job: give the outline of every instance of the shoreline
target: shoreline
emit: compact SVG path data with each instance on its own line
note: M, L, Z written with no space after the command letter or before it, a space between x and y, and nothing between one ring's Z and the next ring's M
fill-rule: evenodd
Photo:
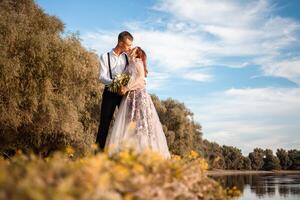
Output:
M233 175L248 175L270 174L295 174L300 175L300 170L274 170L270 171L258 170L257 171L253 170L220 170L216 169L214 170L209 170L206 172L208 176L216 176Z

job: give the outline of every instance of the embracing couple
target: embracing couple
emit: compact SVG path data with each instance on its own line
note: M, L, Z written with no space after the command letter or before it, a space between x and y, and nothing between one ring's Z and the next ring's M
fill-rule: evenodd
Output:
M100 58L100 80L105 86L102 97L100 121L96 142L101 150L107 150L111 153L120 151L124 147L132 147L138 152L148 149L158 152L166 159L171 157L167 144L167 141L158 116L150 95L146 92L146 80L147 72L146 53L139 47L132 48L133 37L129 32L125 31L119 34L117 46L109 52L102 54ZM124 73L129 74L130 79L126 85L119 88L117 92L110 91L109 87L118 76ZM113 126L109 129L116 107L118 108Z

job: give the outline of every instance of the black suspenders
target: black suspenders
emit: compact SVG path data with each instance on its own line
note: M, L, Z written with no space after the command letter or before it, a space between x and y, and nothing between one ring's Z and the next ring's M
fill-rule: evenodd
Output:
M110 56L109 52L107 53L108 57L108 61L109 71L110 77L112 80L112 74L110 60Z
M113 79L112 76L111 65L110 60L110 56L109 51L107 54L108 58L108 62L109 70L110 78ZM126 70L128 63L129 65L128 58L127 54L126 53L125 55L126 63L125 68Z
M127 66L129 63L127 54L125 54L126 62L125 70L127 67Z

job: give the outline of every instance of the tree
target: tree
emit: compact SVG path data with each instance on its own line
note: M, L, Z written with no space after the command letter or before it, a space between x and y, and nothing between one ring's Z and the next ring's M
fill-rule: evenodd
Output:
M240 149L239 149L235 147L223 145L222 148L222 154L225 160L225 168L228 169L243 169L243 156Z
M251 161L251 168L254 170L258 170L262 169L264 162L263 160L264 156L264 150L260 148L255 148L253 152L249 153L249 156L248 156Z
M251 170L252 169L251 166L251 159L250 161L249 157L243 157L243 169L246 170Z
M273 169L279 170L280 168L280 162L278 158L273 155L273 151L269 149L266 149L265 152L265 156L263 160L264 160L264 164L262 168L265 170L275 170Z
M280 161L281 169L287 170L288 168L291 164L291 160L289 158L287 151L283 149L277 149L277 150L276 154L278 158Z
M48 152L52 149L59 149L69 145L77 148L80 153L88 149L94 140L99 118L99 103L102 87L98 80L99 73L98 66L98 59L95 53L87 51L82 47L76 35L61 36L65 27L58 18L48 15L31 0L0 0L0 7L0 106L0 150L11 148L31 149L37 152Z
M203 155L208 161L209 165L211 169L225 169L226 165L225 166L225 161L222 153L222 149L220 145L215 142L211 142L205 139L203 142L203 148L202 153L203 151Z
M201 153L203 144L202 137L201 126L193 120L193 114L184 104L170 98L160 101L158 97L154 95L151 95L154 104L158 113L160 120L163 125L166 136L168 141L168 145L172 153L182 155L193 150L197 151L197 152Z
M291 161L291 166L290 164L289 169L294 170L300 170L300 150L292 149L293 150L289 150L288 153L289 160Z

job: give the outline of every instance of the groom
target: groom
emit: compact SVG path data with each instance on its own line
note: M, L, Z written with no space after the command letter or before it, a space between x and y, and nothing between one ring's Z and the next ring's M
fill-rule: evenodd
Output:
M119 107L123 94L121 90L117 93L110 92L108 89L108 85L112 83L113 80L117 75L122 73L128 64L128 58L127 53L131 48L133 40L133 36L127 31L122 31L118 36L118 42L115 48L114 48L109 52L102 54L100 58L100 80L105 86L102 96L101 112L100 117L100 122L97 135L96 142L101 150L103 151L105 146L106 139L107 137L110 124L116 107L117 106Z

